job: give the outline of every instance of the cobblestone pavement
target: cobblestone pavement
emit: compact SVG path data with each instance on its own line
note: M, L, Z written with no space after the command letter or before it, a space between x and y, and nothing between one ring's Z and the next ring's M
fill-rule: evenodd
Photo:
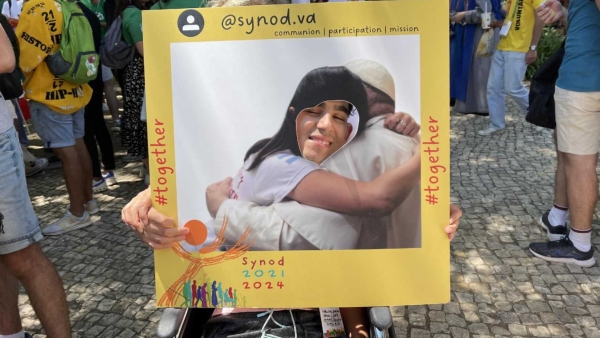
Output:
M522 115L508 113L506 130L492 137L481 137L475 133L487 125L487 117L451 115L452 183L452 199L463 208L465 215L452 245L452 300L449 304L393 308L395 327L399 337L461 338L466 337L600 337L600 269L551 264L532 257L526 249L529 242L545 240L545 235L537 224L539 217L552 204L555 157L551 132L525 123ZM143 186L142 178L137 178L138 164L125 164L120 160L124 154L121 150L117 155L119 168L116 172L120 183L104 193L96 194L102 209L93 226L55 238L46 238L42 243L44 250L58 268L66 289L73 329L77 337L153 337L160 312L155 309L152 255L120 221L120 210ZM32 200L43 226L59 218L68 202L60 170L48 170L43 174L27 179ZM37 337L45 337L24 292L19 299L24 326ZM598 247L600 240L596 235L592 242ZM510 111L516 111L515 106L509 102Z

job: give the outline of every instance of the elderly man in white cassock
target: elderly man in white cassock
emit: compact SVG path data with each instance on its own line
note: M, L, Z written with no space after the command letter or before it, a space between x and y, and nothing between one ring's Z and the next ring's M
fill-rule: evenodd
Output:
M207 203L221 203L215 221L217 234L225 217L229 217L225 234L225 238L234 242L241 237L247 226L251 225L254 241L253 250L309 250L403 248L417 248L421 246L421 236L419 167L415 167L407 179L414 181L414 187L406 194L406 198L387 216L361 217L354 217L300 204L294 201L277 203L270 206L259 206L253 203L234 200L216 191L207 193ZM368 60L357 60L345 66L361 78L367 92L370 111L365 131L322 164L328 170L353 180L370 181L387 171L405 164L417 153L418 139L397 133L385 127L385 123L400 124L399 128L406 127L406 123L400 119L406 114L395 114L395 86L392 76L381 64Z

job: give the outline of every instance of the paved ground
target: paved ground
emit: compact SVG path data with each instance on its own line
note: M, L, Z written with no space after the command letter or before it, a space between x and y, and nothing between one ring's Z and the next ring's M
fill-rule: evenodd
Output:
M600 337L600 268L581 269L577 267L546 263L531 256L526 249L529 242L546 239L537 224L538 216L552 204L555 156L550 132L527 124L522 116L509 113L507 130L486 139L475 134L487 124L487 117L452 115L452 198L466 213L452 245L452 302L448 304L393 308L398 337L526 337ZM134 234L120 222L120 210L144 185L137 176L138 164L126 165L120 160L124 153L117 153L119 169L116 173L120 183L105 193L96 195L103 209L93 226L56 238L46 238L42 247L58 268L65 284L74 332L79 337L153 337L160 314L155 308L153 278L153 262L151 251L138 242ZM43 174L28 179L32 201L43 225L60 218L68 201L60 170L48 170ZM25 328L37 337L45 337L29 303L27 294L20 295L20 307ZM600 243L596 230L593 241L597 248Z

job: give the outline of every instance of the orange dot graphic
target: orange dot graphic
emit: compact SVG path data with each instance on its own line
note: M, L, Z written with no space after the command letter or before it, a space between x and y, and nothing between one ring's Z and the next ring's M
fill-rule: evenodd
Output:
M184 227L189 229L189 233L185 237L185 241L191 245L195 246L204 243L208 235L206 225L202 222L198 220L191 220L186 223Z

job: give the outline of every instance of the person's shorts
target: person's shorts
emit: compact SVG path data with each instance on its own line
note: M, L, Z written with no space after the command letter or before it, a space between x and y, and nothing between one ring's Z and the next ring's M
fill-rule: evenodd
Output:
M37 217L34 212L28 193L21 149L15 129L12 126L10 129L0 134L0 255L5 255L19 251L39 241L43 238Z
M595 155L600 149L599 143L600 139L600 92L575 92L556 87L554 98L555 102L555 109L558 150L565 153L580 155Z
M113 79L113 74L110 68L107 67L103 65L101 65L102 79L103 82L109 81L109 80Z
M45 105L34 101L30 101L30 110L36 131L42 140L45 148L51 149L69 147L75 145L75 140L84 137L85 129L84 108L72 114L64 114L56 112Z

